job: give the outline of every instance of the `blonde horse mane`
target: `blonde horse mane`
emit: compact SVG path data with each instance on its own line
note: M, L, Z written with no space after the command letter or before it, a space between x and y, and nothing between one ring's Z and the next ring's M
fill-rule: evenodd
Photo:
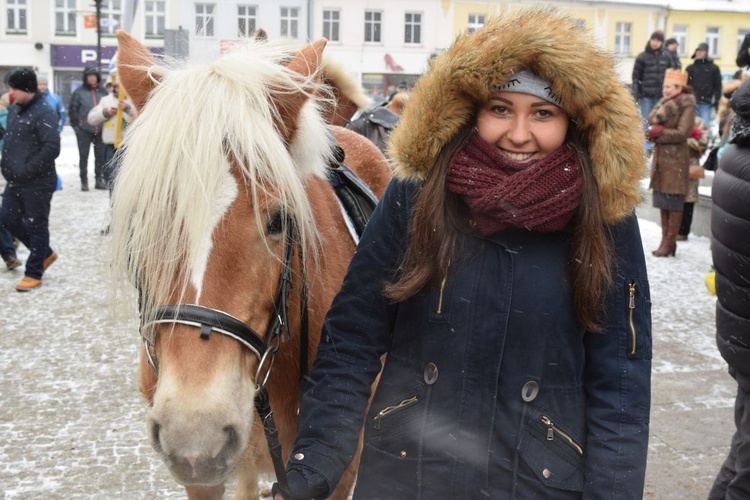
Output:
M302 244L307 248L316 248L319 238L305 191L306 181L312 176L323 177L331 154L331 137L319 113L321 94L317 72L306 78L285 67L301 46L261 41L241 45L211 64L202 66L133 68L121 67L119 71L139 70L148 75L156 84L139 116L127 130L121 151L121 164L113 194L111 259L116 284L135 284L145 292L142 310L148 312L153 304L165 303L176 289L181 299L190 285L189 266L210 252L212 231L235 193L227 192L226 175L234 169L244 181L238 188L248 190L252 199L263 193L271 194L285 212L295 215ZM291 144L287 145L275 126L281 118L273 102L283 104L285 96L305 92L309 98L301 110ZM266 220L260 214L261 207L254 205L256 223L263 236Z

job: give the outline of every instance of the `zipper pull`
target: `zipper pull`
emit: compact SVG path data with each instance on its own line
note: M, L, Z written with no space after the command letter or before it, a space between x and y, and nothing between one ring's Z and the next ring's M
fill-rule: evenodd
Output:
M542 421L546 426L547 424L547 432L546 439L551 442L554 438L554 425L548 417L544 416L542 417Z
M630 283L629 286L629 309L635 309L635 290L636 284L634 283Z

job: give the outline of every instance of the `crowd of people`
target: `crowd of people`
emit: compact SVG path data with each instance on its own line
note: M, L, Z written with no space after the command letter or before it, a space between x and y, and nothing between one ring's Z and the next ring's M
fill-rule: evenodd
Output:
M93 68L84 71L82 85L72 94L67 111L59 95L50 90L48 77L29 68L20 68L8 74L7 83L9 90L0 97L0 168L5 185L0 206L0 254L9 272L25 265L18 258L16 250L19 243L24 245L30 250L23 277L14 287L20 292L27 292L41 286L44 273L57 259L57 254L50 246L49 221L52 197L55 191L61 188L61 181L55 169L55 160L60 152L60 135L68 119L76 134L79 151L79 163L82 191L89 191L87 169L89 152L93 143L95 158L95 189L109 189L117 172L114 158L116 122L121 114L123 126L135 117L135 109L116 87L108 95L100 85L102 76Z
M613 60L570 19L552 10L524 9L496 17L476 32L460 36L446 52L436 57L411 91L404 85L386 102L354 117L348 127L372 139L393 161L395 177L373 215L325 322L323 338L301 403L299 434L287 468L288 483L274 487L276 499L323 498L330 495L358 448L363 422L365 430L355 498L591 497L642 498L648 441L651 366L650 291L635 209L640 199L640 180L647 172L645 145L651 149L650 189L661 216L662 238L654 257L676 257L677 243L688 238L704 154L711 147L725 147L713 183L713 259L716 269L717 343L737 384L735 436L709 498L750 498L750 130L750 35L746 36L737 57L738 73L725 85L705 43L698 44L683 72L676 39L655 30L634 63L631 91L618 79ZM78 139L81 191L88 191L88 157L94 146L94 189L112 186L119 115L129 123L136 111L114 82L109 94L96 69L87 69L66 110L45 76L23 67L8 77L9 92L0 99L1 171L6 183L0 210L0 253L9 271L20 267L15 240L30 249L18 292L39 288L45 271L58 257L50 245L49 220L52 196L59 184L54 162L60 151L60 133L68 119ZM371 402L370 389L379 373L381 379Z

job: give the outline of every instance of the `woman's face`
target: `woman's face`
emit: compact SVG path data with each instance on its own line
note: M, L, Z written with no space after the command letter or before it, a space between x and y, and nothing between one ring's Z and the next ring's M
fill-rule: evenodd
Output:
M663 95L665 98L669 98L673 97L681 92L682 87L678 84L665 82L663 85Z
M486 104L480 108L476 126L479 136L486 142L494 145L509 159L519 162L529 162L543 158L558 149L564 143L568 129L568 116L562 109L551 103L534 95L505 91L494 93Z

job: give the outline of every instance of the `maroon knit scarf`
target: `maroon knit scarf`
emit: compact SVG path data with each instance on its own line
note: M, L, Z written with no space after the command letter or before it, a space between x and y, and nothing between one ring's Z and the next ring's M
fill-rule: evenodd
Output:
M508 158L493 145L487 143L474 133L466 146L455 154L448 175L447 184L448 190L459 195L467 205L482 235L487 236L509 227L516 227L543 232L561 231L571 219L580 202L582 194L582 174L576 151L570 146L564 145L542 159L529 163L519 163Z

